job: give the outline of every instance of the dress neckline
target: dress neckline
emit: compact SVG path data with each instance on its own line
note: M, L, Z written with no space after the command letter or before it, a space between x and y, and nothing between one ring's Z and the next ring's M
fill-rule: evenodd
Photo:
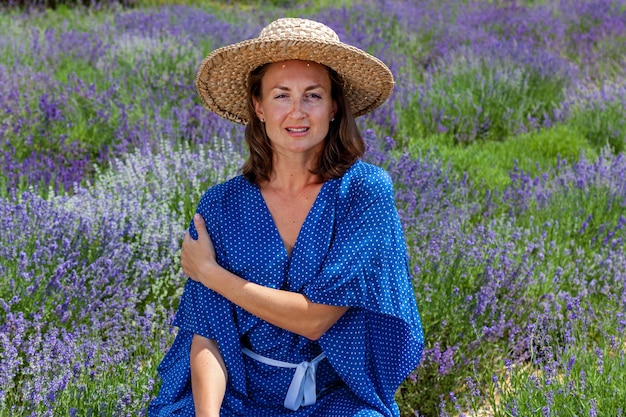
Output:
M276 239L280 246L285 257L289 260L291 260L296 252L298 246L298 242L302 240L301 235L303 230L309 221L313 213L317 208L322 197L326 192L329 183L333 181L330 178L323 183L314 200L299 230L290 255L283 241L275 221L259 186L255 185L256 192L258 197L262 203L263 209L270 223L271 223L274 235L273 239Z

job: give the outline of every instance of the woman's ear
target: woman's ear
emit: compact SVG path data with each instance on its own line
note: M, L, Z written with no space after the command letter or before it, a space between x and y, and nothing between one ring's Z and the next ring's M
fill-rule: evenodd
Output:
M261 103L257 98L253 97L252 99L255 111L256 114L260 121L261 120L263 123L265 120L264 115Z
M331 110L330 117L331 121L333 121L335 117L337 110L337 105L335 100L333 100L333 104Z

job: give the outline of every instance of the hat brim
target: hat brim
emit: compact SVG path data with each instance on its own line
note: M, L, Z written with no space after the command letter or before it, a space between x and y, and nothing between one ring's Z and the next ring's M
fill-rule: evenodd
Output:
M308 38L293 37L275 41L269 41L256 38L217 49L207 56L200 65L196 79L196 88L205 106L220 116L237 123L246 124L250 117L247 107L247 78L251 71L263 64L297 59L317 62L334 70L342 77L345 96L354 116L357 117L367 113L384 103L390 97L394 84L393 74L382 61L362 50L341 42L313 41Z

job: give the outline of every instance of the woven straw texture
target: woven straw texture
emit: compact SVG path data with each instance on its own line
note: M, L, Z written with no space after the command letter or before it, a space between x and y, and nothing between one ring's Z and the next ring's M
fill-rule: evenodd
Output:
M355 47L341 42L334 31L321 23L305 19L291 18L283 18L273 22L262 30L259 37L217 49L205 58L199 68L196 79L196 88L203 102L208 109L229 120L246 125L250 117L246 105L246 91L247 77L250 72L263 64L295 59L317 62L333 69L342 77L344 84L344 93L355 117L365 114L382 104L391 94L394 84L392 73L385 64L375 57Z

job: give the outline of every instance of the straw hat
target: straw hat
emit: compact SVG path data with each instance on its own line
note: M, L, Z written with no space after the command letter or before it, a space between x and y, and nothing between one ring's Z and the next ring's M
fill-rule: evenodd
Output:
M387 100L391 93L394 85L393 75L387 66L380 60L364 51L340 41L338 36L332 29L318 22L297 18L283 18L274 21L264 28L258 37L220 48L214 51L205 58L199 68L196 79L196 88L203 102L208 109L229 120L246 125L249 119L247 104L247 77L250 72L263 64L295 59L317 62L333 69L342 77L345 96L355 117L362 115L374 109Z

